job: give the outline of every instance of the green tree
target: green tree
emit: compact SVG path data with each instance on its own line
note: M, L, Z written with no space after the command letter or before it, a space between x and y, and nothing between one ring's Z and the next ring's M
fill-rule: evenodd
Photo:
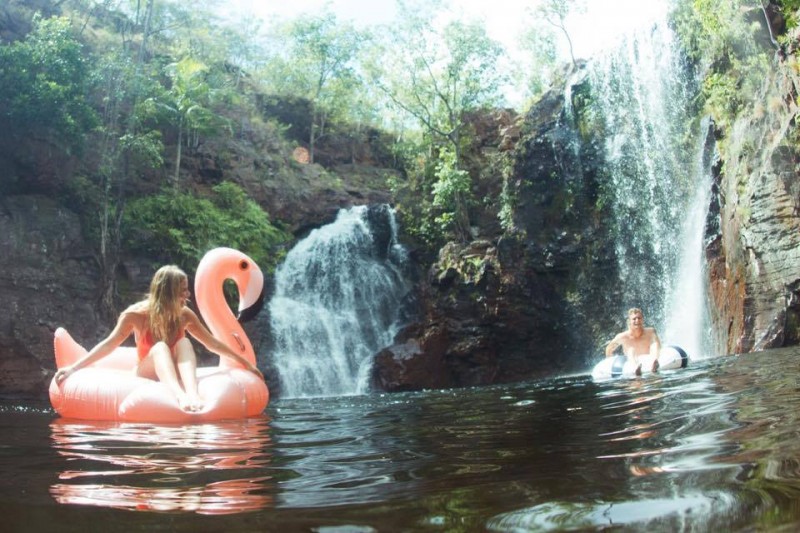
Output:
M521 33L519 40L519 49L524 51L518 72L520 84L526 88L529 97L535 97L543 93L551 82L557 63L557 53L556 40L552 27L545 27L541 24L535 23Z
M566 19L571 12L578 12L586 8L583 2L579 2L564 0L540 0L535 9L535 13L553 27L560 31L564 36L567 42L570 56L573 66L577 65L575 57L572 40L566 26Z
M282 245L291 240L291 235L270 223L268 215L235 184L224 182L213 188L214 195L209 199L172 188L168 188L155 195L131 201L124 220L124 232L126 245L132 250L156 258L162 262L174 262L185 265L195 265L209 249L219 246L231 246L245 251L267 272L272 272L282 257Z
M488 37L484 25L477 21L466 22L459 20L452 21L440 32L431 23L433 16L428 12L424 17L411 12L407 6L401 4L401 18L397 25L386 30L369 66L375 85L380 88L397 108L403 111L423 128L428 144L428 153L440 153L440 171L434 175L440 180L452 175L449 170L459 173L462 165L461 153L466 124L464 118L467 112L495 105L500 101L500 87L506 77L494 68L503 51L500 45ZM453 210L448 218L452 221L456 238L467 241L470 237L467 199L458 193L452 202L446 202L447 208ZM450 188L442 184L442 190Z
M75 38L67 18L43 19L35 14L33 21L33 30L21 41L0 45L0 120L6 130L42 134L54 141L66 141L67 145L80 146L86 133L97 125L97 117L86 98L90 92L90 65L83 53L83 47Z
M326 133L326 127L332 118L347 115L347 104L355 100L354 95L360 82L355 69L355 62L365 38L364 34L348 23L339 23L333 13L324 12L315 16L304 16L278 28L276 35L282 44L282 50L271 59L263 74L270 90L282 95L306 97L311 103L312 116L310 121L309 146L310 161L314 161L316 144Z
M121 247L121 225L126 203L126 185L131 177L163 165L163 147L159 131L143 130L140 101L161 87L148 69L145 59L154 1L138 2L138 9L133 13L134 19L118 18L120 33L104 35L104 46L96 48L91 77L94 81L92 97L101 118L99 126L92 134L94 156L84 163L84 174L75 177L66 192L70 201L80 206L85 217L83 227L86 234L96 245L96 259L101 272L99 301L101 313L110 318L115 315L116 279ZM112 2L106 2L101 6L77 3L80 24L85 28L96 8L100 17L114 16L110 10Z
M687 0L678 4L673 16L676 32L682 42L684 50L698 64L702 77L702 97L706 112L714 118L716 124L723 130L731 126L740 112L752 102L760 98L762 84L772 66L773 49L765 46L763 35L764 29L760 24L753 24L751 19L742 15L760 9L759 5L745 0Z
M433 206L441 209L442 213L436 219L441 229L446 230L453 227L468 234L469 230L469 221L466 217L467 205L470 195L471 182L468 172L457 168L455 153L447 148L443 148L440 152L435 174L436 178L433 188Z
M180 175L180 169L184 137L188 143L190 133L212 133L222 122L222 118L213 113L211 106L216 92L206 80L208 66L196 60L188 57L167 66L166 72L171 81L170 87L157 97L152 97L145 103L158 114L165 115L178 132L174 167L173 182L178 183Z

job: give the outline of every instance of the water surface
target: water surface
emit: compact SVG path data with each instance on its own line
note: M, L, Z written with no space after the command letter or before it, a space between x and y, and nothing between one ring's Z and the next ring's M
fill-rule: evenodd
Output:
M61 419L47 407L5 403L0 411L2 429L0 503L6 530L113 531L501 531L598 530L613 526L623 530L795 529L800 523L800 392L796 372L797 348L695 363L688 369L641 379L595 383L586 375L504 386L403 394L273 401L262 418L191 426L86 423Z

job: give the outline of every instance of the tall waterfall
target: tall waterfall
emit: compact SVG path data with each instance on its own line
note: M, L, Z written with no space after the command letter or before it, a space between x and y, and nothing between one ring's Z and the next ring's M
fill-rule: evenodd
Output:
M370 207L362 206L340 211L335 222L313 231L293 248L277 271L275 294L269 305L271 326L275 342L274 361L281 381L282 393L285 397L327 396L361 394L367 390L372 355L391 343L398 329L402 302L411 287L402 273L407 262L406 251L397 241L397 230L393 211L386 206Z
M642 307L648 323L656 326L664 343L682 345L694 358L708 353L709 339L702 253L702 238L711 182L710 164L705 146L705 132L692 122L692 102L696 89L696 80L683 61L673 34L663 19L644 32L626 37L617 48L594 60L590 66L590 77L608 134L605 147L611 186L608 192L623 299L620 303L620 320L627 307Z

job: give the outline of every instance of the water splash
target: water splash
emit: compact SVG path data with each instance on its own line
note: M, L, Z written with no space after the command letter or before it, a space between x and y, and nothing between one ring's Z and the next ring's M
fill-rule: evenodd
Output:
M698 138L693 171L694 181L694 189L683 222L680 241L681 245L676 287L670 296L666 326L663 337L674 342L680 342L682 347L696 359L712 355L710 318L707 311L708 307L706 286L707 272L704 251L704 230L711 198L712 176L712 169L718 157L709 118L704 118L701 123L700 134Z
M710 186L710 165L703 163L704 150L694 148L698 135L696 125L692 125L692 101L697 85L693 74L684 61L674 36L664 19L644 31L626 37L616 49L593 61L590 67L591 80L608 135L605 148L611 182L609 194L615 250L624 296L619 308L642 307L648 320L661 332L663 342L678 344L691 351L693 357L706 350L708 324L702 266L702 236Z
M283 397L305 397L361 394L367 391L372 354L391 343L399 327L403 299L411 287L402 273L407 261L406 251L397 241L397 229L393 211L386 206L370 207L362 206L340 211L335 222L313 231L291 251L276 273L276 291L270 303L271 327L275 341L274 361L281 381Z

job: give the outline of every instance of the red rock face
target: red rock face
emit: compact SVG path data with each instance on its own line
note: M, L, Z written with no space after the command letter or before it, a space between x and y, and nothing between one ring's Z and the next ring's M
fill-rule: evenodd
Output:
M708 261L713 324L720 353L741 353L779 347L798 342L798 307L800 276L800 155L796 141L799 109L796 96L800 90L800 76L789 60L780 62L756 100L771 103L767 111L743 116L723 135L727 138L723 148L724 169L718 177L719 231L707 241L706 254ZM795 30L791 41L796 48L800 31Z

